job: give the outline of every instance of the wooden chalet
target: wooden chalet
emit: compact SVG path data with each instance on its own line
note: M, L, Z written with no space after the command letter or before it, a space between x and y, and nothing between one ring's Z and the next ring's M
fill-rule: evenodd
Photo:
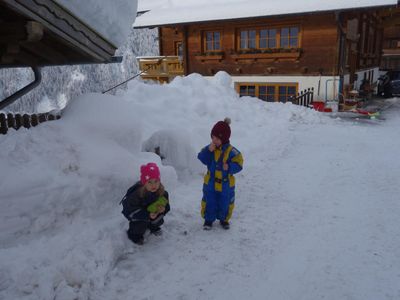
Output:
M236 89L240 95L255 96L266 101L286 101L292 96L305 89L314 88L314 99L321 101L343 101L351 90L359 88L364 79L371 84L376 83L379 76L379 69L383 39L382 10L389 12L396 8L397 1L367 0L359 1L355 4L332 1L322 1L310 0L302 7L300 1L285 0L284 5L273 1L256 1L248 0L248 5L254 8L241 7L234 3L220 7L210 1L201 2L197 8L175 7L172 11L167 8L154 9L136 18L135 28L159 27L159 39L160 57L138 59L144 78L168 82L172 77L162 65L164 59L182 63L181 74L199 73L205 76L212 76L219 71L225 71L231 75Z

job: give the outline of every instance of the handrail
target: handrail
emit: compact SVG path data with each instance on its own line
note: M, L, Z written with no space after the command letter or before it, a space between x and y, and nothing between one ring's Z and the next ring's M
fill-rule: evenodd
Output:
M148 68L144 70L122 82L102 92L102 94L104 94L124 84L125 83L126 83L131 80L132 80L145 72L150 69L151 66L148 66ZM158 63L159 65L159 62Z

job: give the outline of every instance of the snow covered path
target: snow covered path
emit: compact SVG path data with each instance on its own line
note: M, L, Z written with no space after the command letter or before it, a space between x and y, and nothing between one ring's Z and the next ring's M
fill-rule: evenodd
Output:
M313 127L306 124L291 128L291 146L284 149L278 159L267 159L255 163L249 156L246 162L253 167L239 179L236 211L232 220L232 229L227 233L217 226L210 232L204 232L201 228L201 221L197 213L200 191L201 179L175 191L176 201L187 202L183 209L174 212L174 223L167 219L164 236L159 240L150 237L148 244L141 248L132 247L132 251L116 267L105 290L121 292L121 298L135 295L139 299L261 299L400 299L400 259L397 252L400 247L400 237L398 226L400 187L398 183L400 176L400 161L393 161L391 152L399 153L398 132L395 125L388 128L384 122L399 122L398 117L392 114L387 121L376 121L369 124L345 122L341 124ZM177 215L184 216L177 222ZM151 263L156 255L156 263Z
M383 137L380 126L352 126L347 125L330 130L326 128L299 128L296 137L297 142L292 152L270 172L276 176L286 175L283 201L287 201L286 207L278 212L289 226L280 225L277 229L281 230L279 236L284 240L283 244L277 245L277 254L271 258L270 278L264 285L268 287L270 299L396 299L400 297L399 282L400 284L399 258L396 254L400 241L397 222L399 213L398 197L400 190L398 183L400 172L400 163L392 160L381 151L384 144L386 151L398 153L399 148L392 142L399 137L396 130ZM278 179L271 185L276 186L283 181ZM331 153L334 157L329 157L325 153Z

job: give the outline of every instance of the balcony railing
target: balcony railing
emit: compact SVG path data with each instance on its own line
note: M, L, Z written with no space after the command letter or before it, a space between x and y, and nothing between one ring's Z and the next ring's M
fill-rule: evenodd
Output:
M182 60L177 56L151 56L147 57L137 57L139 64L140 71L142 72L141 77L145 79L157 80L163 82L167 82L171 81L175 77L184 75L184 69Z

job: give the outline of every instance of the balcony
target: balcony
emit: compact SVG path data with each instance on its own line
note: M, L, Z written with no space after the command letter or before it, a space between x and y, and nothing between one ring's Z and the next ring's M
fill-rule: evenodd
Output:
M137 57L141 74L141 77L146 80L155 80L161 82L170 82L175 76L184 76L184 69L182 60L177 56L150 56L148 57Z

